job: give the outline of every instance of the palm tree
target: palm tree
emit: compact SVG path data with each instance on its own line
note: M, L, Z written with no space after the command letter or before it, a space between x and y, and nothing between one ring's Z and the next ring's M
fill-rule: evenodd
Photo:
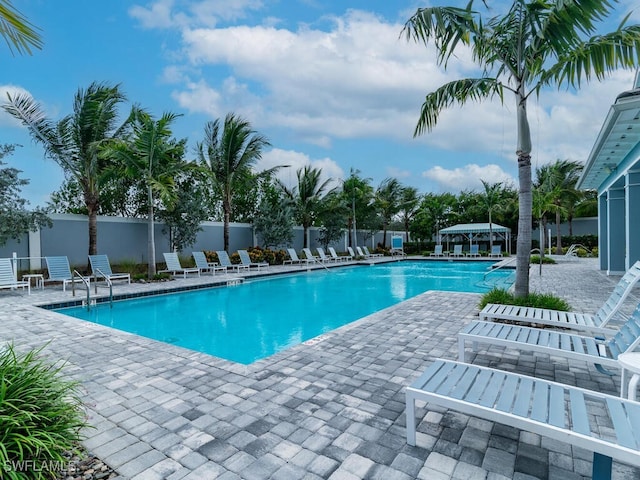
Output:
M31 54L31 46L41 50L43 43L41 37L36 28L15 8L9 0L0 0L0 33L4 38L11 52L17 51L20 54Z
M502 197L503 199L503 190L501 182L491 184L481 179L484 188L484 192L482 192L480 197L488 213L489 223L489 230L490 252L493 248L493 239L492 216L493 213L500 208Z
M553 193L553 202L556 221L556 254L561 255L562 250L560 226L563 213L568 213L580 199L580 192L575 188L583 167L582 163L566 160L558 160L550 166L550 171L549 180L551 183L549 188Z
M519 211L515 294L520 297L529 294L529 256L531 245L532 187L531 174L531 136L527 112L527 101L532 94L538 95L544 86L567 84L576 88L594 76L599 80L617 67L634 68L640 53L640 27L622 25L612 33L584 38L595 33L597 22L605 18L614 7L607 0L596 0L587 3L574 0L556 2L514 0L506 14L486 19L473 10L473 0L465 8L447 7L420 8L405 24L403 31L407 38L426 45L432 40L438 52L438 63L446 69L459 44L470 46L473 59L482 70L484 76L451 81L426 96L414 134L416 136L430 130L436 125L441 111L455 104L464 104L471 100L481 100L498 96L503 101L505 91L513 92L516 101L518 174L519 178Z
M105 155L118 161L127 177L139 179L146 189L148 208L148 276L150 280L156 273L154 205L157 197L167 205L171 205L176 197L174 178L188 167L183 160L185 150L186 140L175 140L172 136L171 125L179 115L171 113L165 113L157 120L144 110L138 107L133 107L128 122L131 128L128 137L123 140L116 140L110 143L104 151Z
M35 141L42 144L45 150L45 155L57 162L70 177L74 178L81 188L88 217L89 243L89 255L97 254L97 214L99 210L101 187L106 179L105 175L109 168L110 162L99 154L102 147L109 141L122 135L124 126L117 123L117 107L125 98L118 85L113 86L94 82L85 90L79 89L75 95L72 114L66 116L56 123L46 117L44 109L30 96L23 94L13 97L8 93L8 102L2 106L7 112L22 122L27 128Z
M409 228L412 220L419 210L421 199L416 188L407 186L402 189L400 203L400 216L405 228L405 234L408 242L409 240Z
M308 235L308 230L314 223L323 210L322 205L322 199L326 189L331 181L330 178L321 183L320 178L323 171L319 168L313 168L309 165L297 170L297 186L290 189L282 186L285 193L294 203L294 208L297 219L303 227L303 240L305 248L309 246Z
M371 178L363 178L359 176L360 172L359 170L351 168L349 177L343 181L342 192L346 202L350 207L350 212L347 221L347 227L350 233L349 238L349 245L354 248L357 244L357 232L358 222L362 223L365 227L367 224L367 217L370 217L371 206L374 196L374 189L370 184Z
M204 140L196 145L196 151L199 162L207 168L207 172L213 183L214 188L222 200L224 228L223 234L225 251L229 249L229 226L233 204L233 193L237 186L243 184L251 174L251 169L262 156L262 150L270 144L266 138L252 130L250 123L232 113L226 115L222 129L220 119L205 124L205 135ZM270 173L275 169L272 169L265 173Z
M386 244L386 236L387 228L393 219L394 216L400 212L401 208L400 201L401 203L402 186L398 180L394 178L388 178L383 180L376 191L375 197L375 201L377 208L380 213L382 221L383 232L382 247L385 248Z

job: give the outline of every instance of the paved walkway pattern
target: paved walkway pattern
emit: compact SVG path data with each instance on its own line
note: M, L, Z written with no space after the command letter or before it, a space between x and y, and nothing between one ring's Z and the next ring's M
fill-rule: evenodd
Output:
M405 441L404 389L437 357L456 359L456 332L477 315L479 294L429 292L360 320L321 337L247 366L78 320L35 307L31 303L71 300L71 294L54 285L30 295L0 291L0 338L24 349L47 345L44 352L53 359L66 359L66 373L82 381L89 423L95 428L87 429L85 446L118 471L123 479L147 480L158 479L258 479L407 480L413 479L544 480L581 480L590 476L591 452L503 425L437 408L419 408L418 446L409 447ZM542 277L535 268L531 274L531 290L552 292L566 298L576 310L594 312L612 290L619 277L608 277L598 270L596 260L584 259L543 267ZM530 374L611 393L619 392L619 378L601 375L588 365L542 355L524 355L494 347L476 353L473 363ZM640 478L640 470L615 462L614 479ZM115 286L116 293L158 287L149 285ZM169 282L191 284L207 280L194 279ZM640 296L636 295L629 300L628 311Z

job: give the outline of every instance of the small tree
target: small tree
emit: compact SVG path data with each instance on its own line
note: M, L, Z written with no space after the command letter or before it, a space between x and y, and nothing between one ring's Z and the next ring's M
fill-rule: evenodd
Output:
M319 219L321 226L319 230L319 234L318 241L322 244L324 248L328 247L330 243L340 240L343 236L347 219L350 213L350 210L341 192L332 191L323 198Z
M293 224L294 212L292 203L284 194L280 188L270 185L260 203L253 222L256 232L261 238L263 247L275 247L286 244L290 244L293 238Z
M0 160L0 245L4 245L11 238L19 240L21 236L29 231L35 231L38 227L51 226L51 221L42 210L38 208L34 211L27 211L28 202L20 196L20 187L27 185L29 181L19 178L20 170L8 167L2 167L5 163ZM12 154L17 145L0 145L0 159Z
M169 233L171 251L181 251L191 246L196 242L198 232L202 231L202 222L207 219L208 211L203 184L199 180L199 175L193 170L178 174L174 180L176 188L173 202L157 210L157 218L165 224L164 233Z

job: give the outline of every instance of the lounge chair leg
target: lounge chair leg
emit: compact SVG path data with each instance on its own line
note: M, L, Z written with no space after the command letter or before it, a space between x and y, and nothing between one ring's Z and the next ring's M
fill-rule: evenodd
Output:
M611 480L612 476L612 458L598 453L594 452L593 459L592 480Z
M462 362L466 361L465 360L465 342L464 338L459 338L458 342L459 350L458 359Z
M407 426L406 428L407 444L415 447L416 441L416 430L415 407L415 399L407 396L406 399L406 422Z

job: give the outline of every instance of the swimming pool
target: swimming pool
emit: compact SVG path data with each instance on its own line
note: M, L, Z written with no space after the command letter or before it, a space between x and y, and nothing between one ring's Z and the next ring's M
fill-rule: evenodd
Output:
M108 304L101 304L88 311L82 307L59 309L57 311L74 317L245 364L264 358L429 290L485 292L489 286L482 283L485 272L493 262L417 262L404 261L371 266L353 266L281 276L260 280L249 280L238 286L214 288L114 302L112 309ZM488 275L492 280L506 282L513 272L499 270Z

